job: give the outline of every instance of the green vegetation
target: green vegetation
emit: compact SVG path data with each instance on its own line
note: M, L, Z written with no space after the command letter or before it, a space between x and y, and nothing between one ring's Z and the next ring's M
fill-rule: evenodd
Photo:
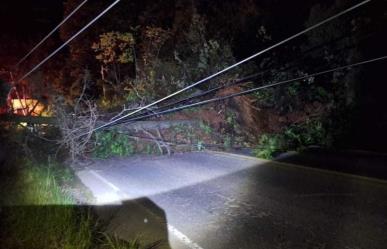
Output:
M242 54L235 46L240 28L226 29L205 12L198 11L193 3L192 11L166 23L156 26L133 20L102 29L98 29L94 35L89 37L88 43L70 45L71 61L78 56L75 52L80 49L87 52L86 60L75 60L86 68L93 68L90 83L87 87L92 99L96 101L99 111L120 111L124 105L127 109L136 108L184 87L188 84L220 70L233 63ZM275 126L284 131L280 134L263 134L270 132L269 125L258 129L261 135L256 154L265 157L270 157L275 154L290 149L299 150L312 143L317 134L301 134L310 130L302 125L293 125L285 127L290 122L306 122L306 118L312 113L319 117L330 114L334 107L343 104L335 99L340 95L345 96L346 84L337 84L332 81L346 81L345 73L339 75L308 79L283 86L262 90L250 95L251 117L256 113L257 117L247 121L234 111L233 102L217 106L224 109L223 122L219 132L222 137L217 141L227 149L244 142L239 137L251 137L248 133L254 131L253 122L268 117L258 112L273 114L286 117L292 114L302 116L300 120L289 119L288 123L278 121ZM241 68L211 80L196 90L205 90L225 84L250 72L265 71L259 79L263 83L271 83L307 75L315 69L315 64L323 64L317 53L308 62L300 65L291 62L305 50L318 44L326 38L315 34L315 42L304 40L292 47L285 47L287 53L281 53L281 57L270 53L259 62L252 62ZM141 145L114 131L98 132L95 138L95 145L93 155L98 158L107 158L113 156L126 156L137 153L153 154L154 149L147 144ZM248 25L253 31L249 40L254 47L267 46L276 37L269 24L262 24L257 12L252 16L248 15L252 22L241 24L245 29ZM186 128L174 130L175 136L199 150L204 149L200 140L206 140L214 131L210 124L200 122L201 133ZM183 111L188 114L202 110L202 106ZM332 59L332 64L341 64L341 57ZM70 80L76 81L80 73L74 72ZM241 8L241 17L245 8ZM144 17L151 13L145 12ZM243 109L237 111L243 114Z
M289 23L278 21L284 19L293 20L293 11L282 12L283 9L298 9L286 1L269 5L261 1L246 1L192 1L187 5L182 1L154 1L150 4L144 4L139 1L127 1L118 8L114 8L111 16L116 16L97 23L84 35L68 44L68 49L57 62L48 65L26 82L34 96L49 104L53 103L52 91L61 96L69 106L77 104L76 99L82 94L93 107L98 117L108 117L105 112L120 112L122 108L135 109L222 69L282 39ZM248 85L239 85L242 89L299 77L356 61L368 52L365 45L360 45L370 33L379 32L380 25L385 23L385 15L372 15L365 12L360 15L337 20L306 34L301 38L265 53L259 60L254 60L195 87L194 91L182 93L181 97L227 84L238 78L242 78L252 73L262 72L262 75ZM249 107L243 106L239 113L248 113L252 118L248 124L242 120L240 130L245 136L257 131L257 135L281 129L293 122L304 122L306 116L326 116L353 106L359 113L368 117L368 110L378 109L381 105L374 102L368 93L379 90L363 91L376 77L359 78L362 69L338 72L260 91L250 95L249 104L257 113L244 112ZM348 4L342 0L333 0L329 5L311 1L303 6L302 14L292 24L295 31L312 25L341 10ZM73 21L63 24L60 29L60 39L65 41L81 28L82 21L92 18L103 6L102 1L95 1L80 15L73 16ZM365 123L382 134L384 129L369 122L351 122L358 113L352 112L339 119L331 118L336 128L345 125L343 131L356 131ZM110 155L109 149L113 151L112 155L126 155L131 152L104 142L101 149L97 149L96 156L104 158ZM229 134L236 143L233 117L225 117L228 127L220 127L222 135ZM273 125L265 123L271 115L286 119L292 114L303 116L302 120L279 121ZM69 13L78 5L78 0L68 0L63 3L64 14ZM231 100L215 105L216 110L222 111L235 107L235 101ZM353 138L336 133L333 137L337 142L349 143ZM39 62L39 57L34 58L27 64L20 65L20 72ZM8 89L1 89L0 101L4 102ZM183 111L192 114L204 107L197 107ZM23 48L31 47L28 41L18 41ZM206 123L202 128L206 134L213 133ZM3 46L12 48L14 44L10 38ZM83 81L85 69L89 72L89 80ZM9 84L1 84L0 88L10 88ZM369 114L377 121L381 116ZM371 108L363 108L365 104L375 106ZM83 120L75 115L74 120ZM380 46L373 46L377 52ZM8 61L4 55L1 60ZM364 132L360 136L367 137Z
M25 161L22 167L19 171L16 176L3 183L13 192L1 193L7 207L3 209L1 224L7 229L0 231L0 234L3 248L23 248L36 249L45 248L49 249L64 248L70 248L84 249L91 248L95 244L96 228L96 222L91 215L90 210L86 209L82 210L75 208L76 201L68 195L64 193L60 185L72 179L69 171L61 169L59 165L53 163L41 164L35 164Z
M234 111L228 110L225 113L225 126L223 132L223 143L224 149L228 150L233 147L234 144L237 137L237 133L238 133L240 128L238 123L237 122L237 115Z
M148 144L150 143L146 144L145 149L145 154L149 155L160 154L160 152L157 147L157 145L153 144Z
M235 130L237 127L236 117L236 113L234 112L228 111L226 114L226 123L229 127L230 129Z
M73 180L73 175L67 170L57 163L33 164L25 161L17 175L2 181L1 195L2 197L2 209L0 215L0 238L2 248L13 249L25 248L32 249L64 249L124 249L156 248L161 243L155 243L145 247L140 244L138 240L128 242L121 240L115 236L103 234L104 228L98 221L90 208L79 206L73 198L63 190L63 185L66 185Z
M101 34L98 42L92 44L92 48L97 54L96 59L107 65L117 62L123 64L130 63L128 62L133 62L134 58L133 57L133 47L135 43L133 35L131 33L110 32Z
M139 241L136 239L130 242L124 241L120 239L116 236L112 236L105 234L104 235L104 248L109 249L154 249L158 248L161 243L161 242L158 241L149 245L145 246L145 247L141 245Z
M267 89L263 89L256 92L251 95L258 100L261 106L266 106L270 107L274 105L275 103L275 99L274 92L273 88L269 88Z
M28 205L43 205L48 204L67 205L74 204L74 200L68 196L63 194L60 183L65 183L70 184L74 177L70 171L62 167L56 163L49 163L41 165L36 165L26 162L23 169L19 173L18 183L22 185L23 189L22 194L23 194L22 203Z
M228 135L224 137L223 145L226 150L230 149L232 145L232 140L231 136Z
M279 134L263 134L260 138L259 143L254 150L254 155L260 158L269 159L270 159L277 153L283 151L284 148L283 143L283 137Z
M299 6L282 1L271 4L266 1L247 1L191 1L188 5L183 1L150 1L146 4L136 1L124 1L111 14L116 18L106 18L70 43L66 53L62 53L55 63L49 63L21 84L20 88L48 105L55 103L53 93L63 98L63 128L78 139L70 138L71 143L63 143L70 153L80 157L92 155L97 158L122 157L138 153L163 154L162 146L154 141L140 143L115 130L98 132L83 144L77 133L92 128L97 118L108 119L111 113L129 109L135 109L221 70L237 61L271 45L285 36L282 30L288 30L289 24L281 20L291 20ZM379 134L385 134L385 116L377 114L382 105L373 99L372 93L380 93L379 89L371 87L380 77L358 68L349 72L345 70L259 91L247 97L246 105L232 106L239 101L224 101L213 108L221 117L208 116L215 124L201 122L197 128L181 126L154 137L180 143L191 149L203 150L215 144L228 150L249 140L249 133L257 132L260 137L254 152L257 157L272 158L280 153L293 150L300 151L312 145L329 146L342 142L344 146L354 140L363 140L349 135L351 131L367 131L359 134L373 146L375 138L379 138L384 147L385 139ZM34 140L25 132L5 132L21 142L9 151L34 150L24 157L31 161L18 160L15 174L0 180L0 193L7 210L0 212L0 216L5 223L0 225L1 246L5 248L140 248L139 242L126 243L117 238L101 235L102 229L89 209L77 207L76 201L63 191L63 186L71 184L73 177L70 171L51 161L45 162L47 154L54 155L57 148ZM223 85L253 73L264 72L256 81L239 87L243 89L299 77L356 61L371 50L378 52L380 46L359 45L371 29L385 23L386 16L371 15L365 11L359 15L337 20L276 49L264 54L260 58L219 76L180 95L182 97ZM304 4L291 30L299 30L312 25L337 12L346 4L344 0L333 0L330 5L310 1ZM60 27L60 39L65 41L81 28L82 21L90 19L103 7L103 1L92 1L87 9ZM6 38L0 52L14 50L14 44L31 47L28 41L19 42ZM0 81L0 107L4 105L11 86ZM73 10L80 0L63 1L64 15ZM19 67L20 72L29 70L30 66L39 63L39 55ZM199 117L201 106L183 110L187 117ZM306 53L318 45L324 48L311 53ZM249 124L240 114L252 117ZM0 57L8 65L8 55ZM50 137L46 135L49 140L60 139L56 136ZM371 39L384 45L383 40ZM327 121L321 121L322 117L329 117ZM72 151L71 144L79 150ZM345 40L338 39L345 34Z
M276 134L263 134L260 138L259 143L256 147L254 151L255 156L262 158L268 159L272 158L279 153L293 150L297 151L301 151L309 146L314 145L326 146L330 145L330 139L321 121L317 120L309 120L302 124L296 125L292 125L286 128L283 132Z
M202 121L199 123L199 126L203 131L205 134L211 134L213 131L210 125Z
M95 133L95 143L96 145L94 149L94 156L98 158L106 158L114 156L128 156L133 154L135 150L135 146L133 142L129 139L127 135L118 132L114 130L109 131L105 131Z
M157 244L146 247L140 245L139 241L125 242L113 235L104 235L106 226L98 220L91 206L81 204L72 196L73 190L87 197L87 192L81 188L74 189L76 178L71 170L49 156L55 154L56 148L49 143L38 140L33 140L33 146L24 151L20 149L22 142L28 141L28 130L16 129L8 129L0 129L1 148L2 152L17 151L18 154L11 153L7 161L1 161L0 168L0 248L15 249L106 249L124 248L129 249L156 248ZM46 151L45 157L41 151ZM23 145L28 146L28 143Z

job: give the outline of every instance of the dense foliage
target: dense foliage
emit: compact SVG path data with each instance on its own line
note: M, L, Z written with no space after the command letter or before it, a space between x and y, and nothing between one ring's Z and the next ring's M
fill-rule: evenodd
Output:
M187 1L183 0L165 1L123 1L79 38L70 43L68 50L60 58L43 70L50 69L48 74L30 81L43 82L65 96L70 106L82 92L82 77L85 70L90 71L91 78L86 89L86 95L98 103L98 109L104 113L117 112L124 106L129 109L141 106L222 69L233 63L275 43L344 9L353 3L348 0L316 1L304 2L239 0L235 1ZM371 130L372 122L384 123L384 116L376 115L377 111L366 112L367 108L378 109L386 101L383 97L374 102L371 96L379 92L377 87L381 77L368 77L370 70L357 68L296 82L283 87L276 87L257 92L248 97L251 104L241 106L238 100L216 105L219 110L225 108L237 114L236 120L246 132L246 137L255 139L256 144L266 144L264 134L282 134L296 125L303 131L308 120L318 120L329 138L329 142L315 140L313 144L347 147L382 147L383 137L376 145L365 133L360 139L354 139L348 134L367 129L374 135L383 131L382 124ZM294 78L379 55L385 50L385 39L381 36L386 18L385 11L378 2L359 9L266 54L193 90L204 90L226 84L235 79L252 73L261 72L261 76L249 84L242 85L240 90L250 87ZM61 27L60 38L66 40L109 4L109 0L89 2L88 7L76 14L71 21ZM78 5L78 0L69 0L63 3L65 16ZM30 63L38 59L32 57ZM383 67L379 65L373 72Z

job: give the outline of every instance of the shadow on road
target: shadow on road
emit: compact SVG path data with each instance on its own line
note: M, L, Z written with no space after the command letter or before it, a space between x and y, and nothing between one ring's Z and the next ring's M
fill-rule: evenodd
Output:
M159 245L154 248L171 249L169 242L166 216L164 211L154 203L146 198L143 198L131 201L126 201L120 204L114 205L97 206L85 205L74 206L64 205L46 205L40 206L34 205L4 206L0 207L0 248L9 249L15 248L22 249L30 249L42 247L47 248L78 248L78 246L72 247L66 247L67 243L79 243L79 248L86 248L81 245L85 240L71 237L72 232L80 238L89 232L95 237L92 239L93 245L91 248L101 248L94 244L104 244L104 233L110 234L112 238L118 238L130 241L138 240L140 244L146 248L150 245ZM85 222L90 222L90 226L86 225L91 230L87 231L82 230L85 226ZM90 214L98 219L90 218ZM126 248L136 248L127 246Z
M387 180L387 154L357 151L336 151L319 148L311 148L299 153L285 153L276 158L276 161L289 163L328 170L375 178Z

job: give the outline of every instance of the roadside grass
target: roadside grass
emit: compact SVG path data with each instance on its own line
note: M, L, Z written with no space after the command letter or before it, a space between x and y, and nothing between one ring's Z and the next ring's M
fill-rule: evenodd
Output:
M57 163L51 163L49 162L37 164L32 163L27 160L23 160L23 165L18 169L16 174L1 184L9 186L0 190L2 201L0 209L0 234L1 248L14 249L107 249L138 249L143 248L138 241L128 242L123 241L114 236L103 234L104 230L104 225L99 222L89 206L81 206L68 194L63 191L62 184L66 184L73 179L72 173L64 169Z
M92 248L94 242L93 237L97 231L97 223L93 218L89 209L76 208L76 201L68 195L65 195L59 183L58 175L67 174L64 170L59 170L59 166L51 163L44 165L39 165L33 164L27 161L19 171L12 185L14 190L10 199L6 202L7 206L3 210L1 215L3 228L1 232L2 245L6 248L25 248L34 249L42 248L55 249L59 248L78 249L85 249ZM7 193L3 193L2 198L8 199Z
M134 239L133 241L124 241L120 239L116 236L112 236L107 234L104 234L104 242L103 244L104 248L115 249L155 249L157 248L161 245L161 241L157 241L151 244L144 247L141 244L138 239Z

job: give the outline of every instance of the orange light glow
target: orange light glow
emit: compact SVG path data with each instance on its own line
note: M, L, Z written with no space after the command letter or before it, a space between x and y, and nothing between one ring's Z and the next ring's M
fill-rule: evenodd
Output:
M25 111L25 113L31 113L32 116L38 116L44 112L45 106L35 99L12 99L11 102L11 104L15 114L19 114L21 112Z

